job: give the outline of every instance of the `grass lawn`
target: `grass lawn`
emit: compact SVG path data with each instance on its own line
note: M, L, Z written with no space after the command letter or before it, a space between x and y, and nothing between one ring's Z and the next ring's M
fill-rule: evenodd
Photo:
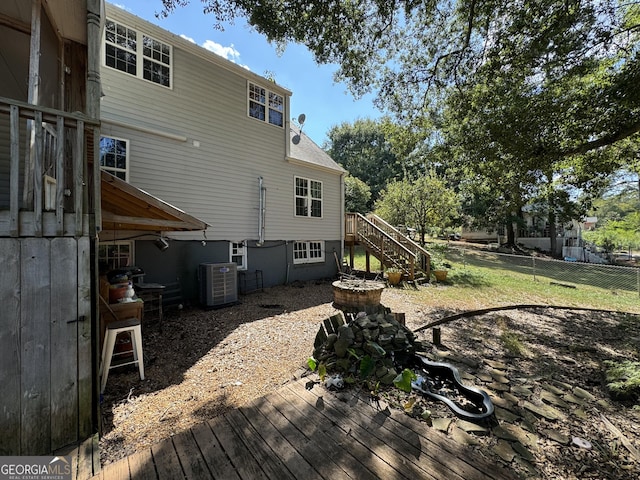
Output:
M636 289L634 292L635 276L624 283L629 288L611 288L607 285L617 285L616 282L609 283L601 271L602 267L595 266L585 274L570 275L571 282L558 281L562 274L574 268L576 264L567 264L565 271L559 271L564 264L560 262L551 264L552 268L540 268L534 275L529 265L531 261L529 257L523 257L522 263L508 261L504 261L502 257L489 256L485 257L474 255L472 259L468 254L463 259L458 255L446 255L451 267L446 283L435 283L432 277L431 284L417 290L406 289L408 294L418 296L421 302L434 307L450 310L469 310L519 304L534 304L602 309L633 313L640 313L640 297ZM354 267L359 270L365 270L365 257L362 251L356 250ZM379 269L379 261L372 257L371 269Z

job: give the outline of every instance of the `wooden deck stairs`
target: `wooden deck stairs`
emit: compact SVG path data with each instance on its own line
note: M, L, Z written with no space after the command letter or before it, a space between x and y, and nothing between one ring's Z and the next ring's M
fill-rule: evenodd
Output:
M346 213L345 218L345 245L350 249L350 265L353 269L354 245L362 245L365 250L367 264L366 269L370 273L370 266L369 259L371 255L378 259L385 269L394 268L403 272L405 278L409 281L429 281L430 275L430 253L396 228L374 214L364 215L356 213Z

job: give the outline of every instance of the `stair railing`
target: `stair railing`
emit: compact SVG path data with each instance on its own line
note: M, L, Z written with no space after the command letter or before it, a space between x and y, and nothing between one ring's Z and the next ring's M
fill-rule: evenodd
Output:
M393 237L360 214L348 213L345 220L346 226L346 235L353 235L357 241L365 245L367 249L371 253L378 258L385 267L394 267L404 271L408 275L410 280L415 279L416 255Z
M430 253L425 249L406 235L401 232L393 226L375 214L368 214L366 218L373 224L380 229L384 231L393 238L412 252L416 256L417 262L417 267L425 273L428 278L430 274Z

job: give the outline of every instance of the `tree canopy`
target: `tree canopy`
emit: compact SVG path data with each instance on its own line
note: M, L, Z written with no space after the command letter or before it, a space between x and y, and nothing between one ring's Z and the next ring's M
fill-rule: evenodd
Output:
M441 233L454 224L458 219L460 204L459 198L454 190L446 186L445 182L436 175L434 171L430 171L414 180L406 179L389 183L376 204L376 213L388 222L395 225L404 225L416 228L420 236L420 242L424 245L426 234Z
M370 195L367 205L370 209L382 190L388 182L402 178L402 169L401 162L392 150L391 143L387 140L382 122L366 119L356 121L352 124L346 123L332 127L328 133L328 141L325 147L329 155L352 175L366 184L370 189Z

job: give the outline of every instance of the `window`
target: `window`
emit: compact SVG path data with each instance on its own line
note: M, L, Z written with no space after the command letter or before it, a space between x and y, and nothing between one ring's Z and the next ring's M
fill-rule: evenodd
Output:
M102 169L128 182L128 140L121 139L110 137L101 137L100 142L100 165Z
M105 65L107 66L166 87L171 87L171 59L172 51L170 46L113 21L107 20L105 26Z
M324 255L324 241L305 241L303 242L295 242L293 252L294 260L294 264L313 263L324 263L325 258Z
M248 104L249 116L257 119L280 127L284 127L284 97L268 90L253 83L249 83L248 100Z
M307 179L299 177L295 177L295 216L322 218L322 182Z
M247 270L247 249L243 242L238 243L232 242L230 244L230 262L237 263L237 270Z
M132 241L117 241L115 242L110 242L100 243L98 249L98 258L101 271L103 268L107 271L134 265L133 256L133 252L134 250Z

